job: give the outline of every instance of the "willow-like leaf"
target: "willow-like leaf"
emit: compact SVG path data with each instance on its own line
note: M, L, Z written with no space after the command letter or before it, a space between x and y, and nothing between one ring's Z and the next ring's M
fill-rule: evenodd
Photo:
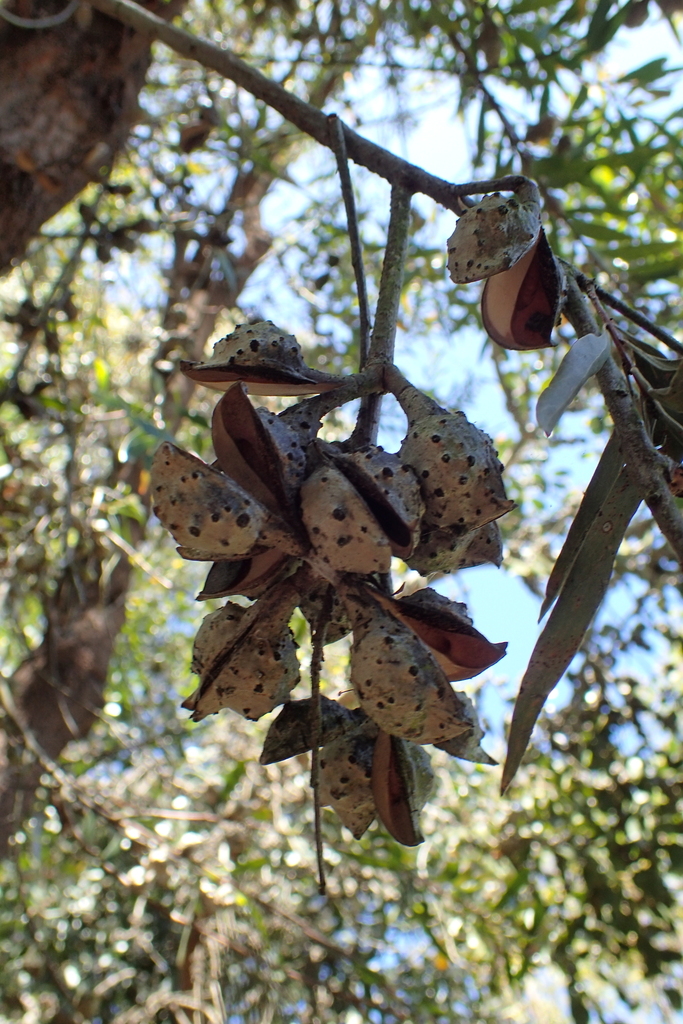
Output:
M626 470L622 469L607 498L593 520L573 563L552 613L536 644L521 684L513 715L501 788L505 792L515 775L528 744L534 726L546 699L566 670L577 652L587 629L606 592L612 572L614 560L627 526L640 504L640 498L636 489L629 481Z
M621 453L616 436L613 432L606 446L585 492L583 498L549 578L543 603L540 610L539 621L543 618L562 588L570 572L590 528L616 481L623 464Z
M601 367L609 354L610 344L608 335L604 332L599 335L590 334L579 337L566 354L553 378L538 399L536 411L537 422L547 436L551 434L560 418L585 384Z

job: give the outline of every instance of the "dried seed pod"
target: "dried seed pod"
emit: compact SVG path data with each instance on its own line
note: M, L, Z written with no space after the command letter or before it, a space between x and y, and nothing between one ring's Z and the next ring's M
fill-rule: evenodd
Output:
M331 806L356 839L362 836L375 817L375 806L372 788L372 769L373 751L377 728L367 717L362 722L346 727L340 735L324 745L320 752L320 800L322 805Z
M468 542L462 553L462 561L460 568L474 567L486 564L492 564L499 568L503 561L503 547L501 531L497 521L493 521L471 532L468 536Z
M458 570L491 563L499 567L502 563L502 538L497 521L493 521L475 530L464 532L460 526L445 529L433 528L426 523L422 530L420 541L411 557L406 560L406 565L425 576L435 573L451 573Z
M468 283L492 277L515 265L535 243L541 229L540 195L536 186L528 181L512 197L505 199L498 193L487 196L477 205L469 209L459 218L454 232L448 240L448 266L451 278L455 283Z
M345 636L351 631L351 625L343 603L337 593L333 592L329 619L325 625L324 644L333 643ZM303 596L300 605L300 609L310 625L312 631L317 629L321 611L329 585L325 585L308 593Z
M419 845L424 839L419 828L419 814L431 794L434 783L434 775L429 756L423 747L380 731L375 742L372 773L372 790L378 816L394 839L406 846Z
M311 749L311 697L287 703L270 726L260 758L260 764L265 765L286 759L306 752ZM349 709L335 701L320 695L321 715L321 744L325 745L342 734L359 727L367 718L361 708Z
M407 386L397 397L409 420L408 432L399 453L402 460L413 468L419 480L426 507L424 522L442 528L459 526L468 532L495 520L514 507L514 502L506 499L501 474L503 468L497 457L497 453L489 436L469 422L462 412L448 412L412 386Z
M187 558L214 561L232 559L248 554L258 547L265 548L279 547L284 552L295 555L303 552L302 543L287 524L245 491L229 477L169 442L163 442L153 459L151 487L154 500L154 512L181 546L180 553Z
M232 333L216 343L211 358L204 362L181 361L180 368L186 376L212 389L225 391L236 381L243 381L250 393L258 395L297 395L314 394L334 389L344 383L344 379L312 369L305 364L300 347L294 336L286 333L270 321L253 324L240 324Z
M248 398L245 386L239 383L230 387L217 404L212 419L212 438L219 468L267 507L281 515L291 509L297 513L296 498L306 470L305 448L311 437L302 438L302 432L266 409L256 409Z
M324 465L314 471L301 487L301 514L314 550L321 562L332 571L360 573L388 572L391 564L391 550L388 538L354 487L340 471L331 465Z
M393 554L404 559L410 555L419 537L420 521L424 511L424 507L417 478L411 468L403 463L397 455L387 452L381 447L369 444L355 452L346 454L333 445L326 445L322 448L337 468L343 473L356 489L387 536Z
M429 649L449 681L469 679L499 661L506 654L507 642L491 643L473 626L465 605L452 601L430 588L425 588L409 596L397 600L376 592L373 599L411 629Z
M473 728L472 709L451 688L444 672L433 653L411 628L384 607L369 588L357 589L342 585L340 589L353 622L353 645L351 655L351 682L366 713L386 732L419 743L435 743L449 739Z
M565 277L561 266L554 256L542 229L534 247L511 269L488 280L482 295L482 318L486 331L495 342L508 349L517 350L532 350L552 346L551 334L559 316L564 297Z
M441 743L435 744L437 748L443 750L452 756L472 762L493 766L499 764L480 746L479 741L482 735L482 730L477 726L470 732Z
M311 417L287 415L289 410L277 415L264 408L258 408L256 412L267 431L280 464L281 472L283 499L286 505L293 508L298 512L298 493L307 471L306 453L308 446L315 438L320 427L320 421L313 421Z
M204 618L194 643L192 670L200 675L200 685L181 705L193 711L192 720L196 721L227 707L254 721L288 699L290 691L300 678L295 642L288 624L299 597L295 589L286 583L271 590L247 610L230 602Z
M215 562L209 572L202 590L195 599L201 601L235 595L241 595L255 599L276 582L292 572L300 563L296 560L289 558L277 549L269 549L245 559Z

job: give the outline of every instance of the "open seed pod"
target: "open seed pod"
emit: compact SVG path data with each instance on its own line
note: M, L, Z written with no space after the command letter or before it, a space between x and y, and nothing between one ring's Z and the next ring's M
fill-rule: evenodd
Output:
M489 563L499 567L502 563L502 538L497 521L493 521L475 530L464 532L459 526L442 529L432 527L427 524L423 526L420 541L410 558L406 559L407 566L426 576L436 572L448 573Z
M392 554L405 559L410 555L418 540L420 523L424 508L417 479L411 468L403 463L397 455L385 451L382 447L369 444L355 452L346 454L334 445L321 446L334 465L345 475L359 493L388 538Z
M471 732L462 734L450 740L434 745L439 749L443 750L452 756L475 763L493 766L498 763L479 745L483 732L476 723Z
M204 618L194 642L192 670L200 676L200 685L181 705L193 711L192 720L196 721L227 707L254 721L289 699L289 693L300 677L294 638L288 624L300 596L291 585L284 583L274 588L247 609L230 602Z
M256 598L285 576L291 574L300 562L285 555L277 549L268 549L244 559L214 562L209 572L202 590L195 599L201 601L235 595L241 595L250 598Z
M423 747L380 730L375 742L372 771L372 791L378 816L394 839L406 846L416 846L424 840L419 828L419 814L431 794L434 784L434 776L429 756Z
M562 268L552 252L542 229L534 247L510 269L488 280L482 295L482 317L485 329L491 338L503 347L514 350L532 350L552 346L551 334L559 316L564 296L565 280Z
M232 333L216 343L211 358L204 362L181 361L180 368L187 377L215 390L225 391L236 381L243 381L250 393L260 395L298 395L313 394L334 389L344 383L344 379L309 368L305 363L300 347L294 336L285 332L270 321L253 324L241 324Z
M311 697L286 703L275 720L271 724L259 759L261 764L265 765L286 759L309 751L312 745L311 736ZM349 709L338 702L320 695L321 729L320 741L323 745L358 726L368 718L361 709Z
M342 584L340 589L353 623L353 645L351 655L351 681L365 712L386 732L419 743L437 743L471 730L474 723L471 701L466 702L453 691L433 651L418 637L417 633L383 605L377 594L366 587L361 589Z
M501 473L503 469L490 437L469 422L463 412L450 413L410 385L396 395L409 421L408 432L399 452L401 459L413 468L419 480L426 507L424 518L426 523L443 528L460 525L465 532L476 529L498 518L514 507L514 502L506 499Z
M333 592L329 619L325 625L324 644L333 643L345 636L351 631L351 625L343 603L337 593ZM323 604L329 585L325 583L323 586L303 595L299 607L309 624L312 631L317 629Z
M515 265L532 247L541 229L540 195L536 186L528 181L511 198L505 199L498 193L487 196L477 205L469 209L459 218L454 232L448 240L448 266L451 278L455 283L467 283L489 278Z
M245 385L238 383L229 388L216 405L212 420L212 439L219 468L272 511L286 515L288 508L297 512L296 498L306 470L306 445L313 437L303 437L301 431L289 425L267 409L256 409L248 398Z
M309 476L301 488L301 514L316 556L325 567L332 571L360 573L388 572L391 564L391 548L388 538L357 491L342 472L332 465L322 465Z
M218 561L247 555L256 548L280 548L283 552L294 555L303 553L302 543L288 524L253 497L229 477L169 442L164 442L155 454L152 466L151 485L154 502L154 512L180 545L181 556L192 559Z
M411 629L429 649L450 682L472 678L500 660L506 654L507 642L491 643L473 626L465 605L451 601L431 588L425 588L399 600L374 592L373 599Z
M378 730L376 725L364 715L362 720L347 724L341 734L325 744L320 751L320 800L322 805L332 807L342 822L352 833L355 839L359 839L367 829L375 817L375 804L373 796L372 775L373 749Z

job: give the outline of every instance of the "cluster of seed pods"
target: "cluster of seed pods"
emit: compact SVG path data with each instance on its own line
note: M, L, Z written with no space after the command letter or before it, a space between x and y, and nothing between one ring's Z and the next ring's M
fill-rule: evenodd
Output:
M366 444L357 450L320 440L320 399L307 397L279 414L255 406L247 395L318 395L348 381L307 368L295 339L269 322L242 326L217 344L210 361L182 365L187 376L224 392L213 414L212 434L215 462L210 465L167 441L155 452L151 484L155 513L174 538L183 557L212 563L198 600L240 597L252 599L251 606L230 600L205 617L194 642L192 667L200 683L183 704L197 721L226 707L254 721L283 704L268 733L260 762L266 765L311 750L313 739L312 699L290 700L301 674L290 622L297 606L327 644L351 633L350 676L356 707L321 696L319 713L320 795L358 839L377 816L396 840L411 846L421 841L418 819L434 778L425 745L432 744L458 758L493 764L480 745L482 733L471 700L450 684L475 676L504 656L506 643L491 643L474 628L465 607L426 587L408 596L395 597L387 584L393 556L425 576L501 560L501 539L496 520L513 506L505 496L498 459L489 437L466 420L462 412L448 412L407 383L395 394L409 421L406 438L397 454Z

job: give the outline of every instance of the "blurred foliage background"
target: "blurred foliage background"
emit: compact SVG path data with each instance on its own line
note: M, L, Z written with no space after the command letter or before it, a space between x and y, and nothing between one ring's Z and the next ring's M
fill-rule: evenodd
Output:
M181 561L148 506L149 463L159 440L169 436L210 460L208 424L215 398L178 375L179 358L196 358L245 318L271 318L298 335L310 364L341 373L357 366L357 312L345 221L333 158L220 77L157 46L139 101L140 110L124 147L12 262L0 284L0 462L2 563L0 807L0 1020L60 1024L214 1024L515 1022L637 1024L681 1021L683 919L681 582L666 546L644 515L635 517L619 555L610 598L569 671L559 710L541 720L535 748L507 798L498 797L499 771L438 758L438 789L421 820L426 842L415 850L399 847L376 825L357 843L328 810L323 819L330 896L318 897L306 758L261 768L257 758L266 727L225 713L193 726L178 705L194 686L189 671L192 637L207 609L194 602L203 567ZM522 171L540 183L552 247L679 337L683 259L683 110L676 109L675 72L663 59L639 62L639 34L656 26L678 54L679 4L673 0L544 2L288 0L190 0L179 17L186 29L229 47L292 91L400 150L438 109L444 132L465 132L464 178ZM539 595L608 430L600 396L587 388L549 441L532 424L535 401L562 354L493 352L479 324L478 287L455 288L445 280L445 243L454 219L417 197L400 327L399 364L495 435L517 511L501 521L507 545L504 567ZM388 187L353 168L371 297L376 294L388 211ZM498 755L506 705L517 685L503 664L469 686L487 710ZM323 687L331 696L345 687L343 640L328 651ZM398 445L405 425L388 403L384 443ZM611 72L613 47L632 43L632 71ZM296 630L305 669L309 642L303 617ZM340 414L328 423L330 438L349 425ZM498 640L506 638L506 608L501 608Z

